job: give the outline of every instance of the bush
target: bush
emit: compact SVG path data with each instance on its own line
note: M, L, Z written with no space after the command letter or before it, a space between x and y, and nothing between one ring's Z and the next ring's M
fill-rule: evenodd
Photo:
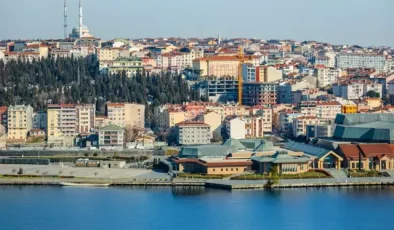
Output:
M87 153L85 153L84 156L87 157L90 155Z
M24 172L22 168L20 168L17 174L20 175L22 175Z
M94 157L98 157L98 153L94 153L93 155Z

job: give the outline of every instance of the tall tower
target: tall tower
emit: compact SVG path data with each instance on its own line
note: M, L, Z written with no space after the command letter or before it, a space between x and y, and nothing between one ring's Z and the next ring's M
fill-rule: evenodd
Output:
M67 23L67 0L64 0L64 39L67 39L68 36L67 33L68 32L67 27L68 26Z
M83 17L82 4L82 0L79 0L79 28L80 38L82 37L83 33Z
M221 43L221 36L219 32L218 34L218 45L222 44Z

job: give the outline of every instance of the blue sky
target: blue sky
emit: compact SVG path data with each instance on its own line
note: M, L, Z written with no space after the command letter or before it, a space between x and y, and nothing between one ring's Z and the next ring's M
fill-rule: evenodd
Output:
M313 40L328 42L336 44L387 45L394 46L394 1L390 0L251 0L244 1L231 0L84 0L84 22L90 29L93 35L105 39L109 39L117 37L138 38L143 37L198 37L217 36L219 31L223 37L252 37L264 39L280 39ZM0 15L0 39L53 38L63 38L63 0L0 0L2 11ZM68 22L70 31L78 23L78 0L68 0Z

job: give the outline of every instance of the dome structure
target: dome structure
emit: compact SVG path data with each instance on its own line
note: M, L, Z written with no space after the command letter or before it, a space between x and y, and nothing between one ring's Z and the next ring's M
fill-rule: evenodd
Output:
M70 34L70 38L74 38L75 39L80 38L80 30L79 26L75 26L72 30L72 33ZM83 25L82 26L82 37L89 37L93 36L91 35L89 30L87 26Z

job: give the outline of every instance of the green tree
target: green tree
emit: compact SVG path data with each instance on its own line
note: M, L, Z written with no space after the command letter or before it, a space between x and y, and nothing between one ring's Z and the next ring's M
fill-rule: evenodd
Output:
M367 92L366 95L367 96L373 98L380 98L380 93L373 90L371 90Z

